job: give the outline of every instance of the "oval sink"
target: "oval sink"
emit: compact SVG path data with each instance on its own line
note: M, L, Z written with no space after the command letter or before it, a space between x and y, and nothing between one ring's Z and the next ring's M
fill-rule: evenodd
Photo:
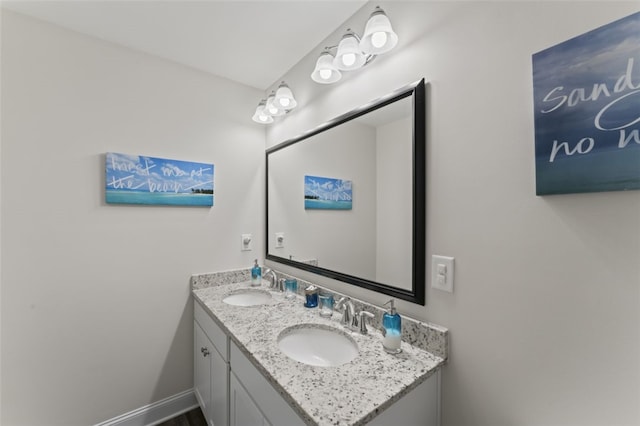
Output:
M278 337L278 345L280 350L289 357L299 362L314 366L333 367L347 363L354 359L359 353L356 342L344 332L335 328L318 324L301 324L283 330Z
M268 303L272 299L272 295L267 291L256 289L242 289L232 293L223 298L224 303L235 306L253 306Z

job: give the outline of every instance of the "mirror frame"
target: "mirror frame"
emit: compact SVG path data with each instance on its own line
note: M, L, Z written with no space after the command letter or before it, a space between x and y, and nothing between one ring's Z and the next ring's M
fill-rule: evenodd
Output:
M407 85L391 93L337 117L305 133L276 145L266 150L265 211L265 255L266 259L347 283L421 305L425 305L426 281L425 282L426 222L426 111L425 79ZM407 97L412 97L413 102L412 139L412 223L413 238L412 245L412 289L407 290L355 276L269 254L269 155L311 137L390 104Z

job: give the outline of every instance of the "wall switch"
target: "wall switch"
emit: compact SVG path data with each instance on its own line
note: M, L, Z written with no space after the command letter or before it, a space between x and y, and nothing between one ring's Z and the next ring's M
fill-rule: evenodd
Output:
M284 248L284 233L275 233L275 248Z
M242 234L241 237L241 251L251 251L252 249L252 234Z
M432 279L431 286L434 288L452 293L453 291L454 269L454 258L452 257L433 255L432 258L432 273L431 277Z

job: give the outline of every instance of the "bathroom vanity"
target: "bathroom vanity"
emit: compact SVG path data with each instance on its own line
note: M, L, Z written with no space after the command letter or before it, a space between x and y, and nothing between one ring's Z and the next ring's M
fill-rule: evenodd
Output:
M281 292L271 291L265 284L260 288L261 299L252 306L238 306L224 302L228 296L252 290L247 281L194 289L194 384L196 396L209 425L219 426L282 425L387 425L394 424L439 425L440 367L446 359L403 341L401 355L392 355L383 351L381 333L372 326L367 336L342 327L338 311L331 319L319 317L317 309L304 309L301 295L288 301ZM354 343L358 354L351 360L335 366L319 366L297 361L286 355L278 344L286 333L301 326L321 329ZM357 305L361 311L366 305Z

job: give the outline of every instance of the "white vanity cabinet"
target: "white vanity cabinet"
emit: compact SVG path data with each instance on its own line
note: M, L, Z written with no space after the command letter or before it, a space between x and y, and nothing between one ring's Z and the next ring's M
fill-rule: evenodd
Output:
M274 425L303 426L304 422L300 418L234 343L229 343L229 338L213 320L200 304L194 301L194 389L196 397L209 426L261 426Z
M194 301L194 389L196 397L209 426L228 426L229 392L229 354L228 337L198 303Z
M305 424L300 418L232 341L230 347L231 372L230 421L230 426L301 426ZM440 372L439 370L425 381L369 422L368 426L410 425L415 426L440 426Z
M235 341L243 337L238 337L237 330L241 325L235 324L230 338L198 301L194 301L194 387L196 396L209 426L304 426L305 422L288 401L292 397L308 414L304 416L317 416L312 421L345 423L344 418L352 418L351 412L372 399L368 394L383 393L382 384L374 380L374 386L369 383L368 388L350 388L340 400L341 406L314 406L314 401L295 393L290 395L281 394L280 385L273 384L270 380L277 380L277 373L263 374L262 369L268 370L270 357L263 364L255 365ZM440 426L440 369L434 368L432 375L369 421L368 426L410 425L421 426ZM406 356L414 356L418 360L415 349L407 348ZM357 374L358 362L354 361L353 369L349 373ZM370 364L366 362L364 371L371 375ZM248 322L248 333L252 332L253 323ZM362 346L369 344L367 340L359 340ZM398 371L403 368L399 360ZM375 347L379 349L379 342L375 342ZM380 356L388 356L380 350ZM301 369L300 375L306 370Z

